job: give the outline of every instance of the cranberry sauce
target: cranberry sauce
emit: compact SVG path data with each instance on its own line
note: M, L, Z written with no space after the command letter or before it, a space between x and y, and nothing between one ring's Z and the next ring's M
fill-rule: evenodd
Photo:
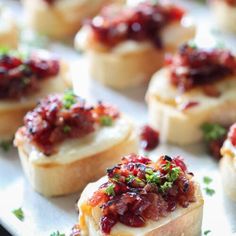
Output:
M42 100L34 110L27 113L24 119L24 124L23 131L30 141L34 145L46 155L50 155L56 152L55 145L65 140L65 139L80 138L94 131L97 125L104 126L111 126L114 119L115 119L119 116L119 112L113 107L100 103L94 107L87 107L85 101L75 95L72 91L68 91L63 95L51 95Z
M47 59L41 59L40 56L35 55L28 58L24 59L18 54L14 52L8 52L0 54L0 99L18 99L24 96L32 94L39 89L41 80L44 80L56 75L59 73L59 62L54 59L45 60Z
M181 46L177 54L172 57L167 57L166 63L170 71L171 75L171 83L182 91L186 91L191 89L197 86L206 86L211 84L216 81L223 80L227 76L235 74L236 70L236 60L235 56L228 51L223 49L218 49L206 50L197 48L197 47L186 44Z
M228 137L231 142L233 146L236 146L236 123L232 125L229 130Z
M100 15L94 18L89 24L92 30L92 35L95 40L109 47L112 47L125 40L132 40L141 41L150 40L156 47L161 48L163 45L160 33L163 28L168 24L175 21L180 21L185 13L183 9L173 5L162 5L158 3L151 3L151 1L146 1L148 2L138 4L136 7L130 8L122 8L116 11L104 8Z
M236 0L224 0L225 2L232 6L236 6Z
M93 195L89 200L89 204L93 207L98 206L102 209L102 216L100 220L100 227L104 234L109 234L113 226L118 222L131 227L141 227L145 226L147 220L151 220L158 221L161 217L165 217L170 212L175 210L177 206L182 207L187 207L190 203L195 201L195 190L193 181L191 180L192 174L188 173L186 166L181 157L172 158L168 156L161 156L157 162L152 162L149 158L132 154L131 154L122 158L122 162L107 171L108 182L104 183Z
M53 3L57 0L42 0L44 1L48 4L50 5L55 4Z
M153 150L154 149L158 146L159 142L159 133L150 127L151 126L146 125L142 127L140 135L141 142L141 146L144 150L149 151Z

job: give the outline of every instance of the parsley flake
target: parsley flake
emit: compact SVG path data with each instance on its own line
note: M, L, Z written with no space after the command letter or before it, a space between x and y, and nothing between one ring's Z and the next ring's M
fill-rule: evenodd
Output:
M0 142L0 147L4 152L8 152L10 150L12 146L12 140L5 140Z
M202 125L201 128L203 132L204 139L208 141L211 141L216 140L223 137L227 132L227 130L225 128L218 124L217 124L206 123Z
M209 235L207 234L211 233L211 230L205 230L204 233L204 235Z
M67 90L64 94L63 101L63 105L65 109L70 109L72 105L76 103L76 100L77 102L76 96L72 90Z
M180 171L180 168L178 167L174 167L174 169L173 167L169 173L168 173L166 177L169 182L173 182L178 179Z
M210 177L206 176L203 177L203 182L207 185L211 183L212 181L212 179Z
M104 115L100 117L99 120L100 124L103 126L112 126L113 122L113 121L112 117L107 115Z
M63 128L63 132L65 133L69 133L71 131L71 127L67 125L66 124Z
M115 187L113 184L109 185L105 190L106 194L110 196L115 196L114 186Z
M147 174L145 175L146 179L147 182L150 183L159 184L160 182L160 177L158 172L153 172L153 173L149 175L150 174Z
M21 221L25 220L24 219L24 213L22 209L23 208L19 208L12 211L12 213Z
M208 187L205 187L204 189L207 195L212 196L215 194L215 190Z
M165 182L164 184L160 186L162 192L164 192L164 193L172 187L173 183L174 182Z
M59 233L61 232L58 231L51 233L50 236L65 236L65 234L63 233Z

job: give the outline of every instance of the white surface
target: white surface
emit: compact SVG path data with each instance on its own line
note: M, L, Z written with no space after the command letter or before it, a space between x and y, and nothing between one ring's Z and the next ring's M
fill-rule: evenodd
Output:
M7 154L3 153L0 156L0 221L13 235L28 236L46 236L57 230L68 235L73 224L76 223L77 217L75 207L75 203L80 194L75 194L67 197L53 198L48 199L34 192L28 182L23 175L19 160L14 150ZM166 145L161 145L155 151L151 153L151 158L156 158L159 154L180 155L184 157L190 170L194 172L196 177L203 186L202 181L203 176L211 176L214 180L210 187L216 189L216 194L211 197L206 195L203 190L205 199L204 216L202 231L211 230L210 236L230 236L236 233L236 204L231 201L223 194L219 175L217 162L205 154L204 147L199 145L188 147L182 149L178 147ZM86 62L82 60L74 64L76 83L76 90L80 95L93 100L101 99L116 104L122 111L127 113L135 119L139 123L145 123L147 111L144 101L145 87L121 92L112 90L101 85L96 82L91 83L87 76ZM203 46L211 45L216 41L208 33L211 26L211 17L208 12L197 5L184 1L193 13L193 16L199 16L200 33L196 39ZM71 60L78 58L78 54L71 49L58 43L53 43L50 47L52 51L65 58ZM218 37L217 41L227 40L226 46L232 48L236 46L236 41L233 36L229 35L222 36L214 30L214 34ZM21 223L11 212L12 210L21 206L25 214L25 220ZM11 0L7 0L7 4L12 4Z

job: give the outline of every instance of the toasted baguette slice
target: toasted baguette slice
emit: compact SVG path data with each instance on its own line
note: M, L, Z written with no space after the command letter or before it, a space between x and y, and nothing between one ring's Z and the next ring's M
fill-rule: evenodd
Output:
M149 221L145 227L138 228L126 226L120 223L118 223L113 227L111 232L108 236L184 236L182 235L191 236L201 236L201 227L203 211L203 200L199 185L197 184L195 185L196 197L196 202L192 203L186 208L181 208L179 207L174 211L168 214L167 216L160 219L157 222L153 221ZM100 186L108 180L104 177L98 181L94 183L88 184L82 193L77 205L79 210L79 223L81 231L81 236L101 236L106 235L101 232L99 225L99 222L101 214L101 210L98 206L93 208L87 204L88 199L92 196L95 190Z
M59 75L55 78L50 78L46 80L40 82L40 90L34 94L23 98L19 100L1 100L0 103L0 140L11 140L14 136L17 129L19 127L23 124L23 118L27 111L31 110L35 106L39 99L51 93L63 93L66 88L70 87L70 82L67 74L68 70L66 63L61 63Z
M24 136L19 132L16 133L15 144L17 146L24 171L34 189L43 195L48 196L58 196L80 191L85 187L88 182L93 181L100 177L104 174L104 170L108 167L115 164L120 158L120 156L131 152L136 152L138 149L138 139L132 123L129 119L124 116L118 119L112 127L104 127L92 134L84 138L73 140L68 140L60 145L57 153L47 157L34 147L28 143Z
M223 186L224 189L227 195L234 201L236 201L236 187L235 183L236 179L236 152L235 148L231 143L229 139L227 139L224 144L221 150L221 155L222 153L223 157L220 161L220 168Z
M215 20L221 29L225 31L228 31L236 33L236 24L235 26L236 18L236 6L229 5L229 4L224 1L220 0L213 0L215 1L211 1L212 11L213 11Z
M14 20L11 14L9 13L7 9L3 8L0 5L0 18L1 22L0 31L0 45L1 47L16 48L18 44L18 37L19 31L15 21Z
M185 145L201 141L202 139L202 134L201 127L203 123L208 122L217 123L228 126L232 124L236 119L236 82L235 78L231 79L230 78L220 82L215 83L214 85L221 93L220 97L208 97L201 88L196 88L182 94L172 85L171 85L169 80L170 74L167 68L164 68L154 75L150 83L146 96L148 106L149 122L153 128L160 131L160 136L163 142L167 141L176 144ZM197 101L197 105L184 109L187 105Z
M104 84L113 88L120 89L137 86L148 81L155 71L163 65L164 55L167 52L174 52L180 44L194 37L195 33L195 27L192 25L185 26L179 23L173 23L168 26L166 26L162 33L163 43L165 45L164 49L157 49L149 42L143 42L127 41L119 44L110 50L103 50L103 48L98 45L94 45L88 40L89 34L89 29L85 27L77 34L75 41L75 45L77 49L85 50L88 54L89 68L89 72L92 78L97 80Z
M106 4L113 2L121 2L124 0L93 0L92 5L90 0L67 0L55 1L52 5L48 4L43 0L22 0L24 7L26 15L26 19L29 26L40 33L48 36L59 39L64 38L71 36L77 32L81 25L83 20L86 18L92 17L94 15Z

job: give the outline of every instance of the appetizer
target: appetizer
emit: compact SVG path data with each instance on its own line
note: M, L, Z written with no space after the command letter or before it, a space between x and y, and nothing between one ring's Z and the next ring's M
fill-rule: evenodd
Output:
M101 8L103 6L109 3L116 2L121 2L124 0L93 0L92 2L89 0L32 0L22 0L26 15L26 20L30 27L37 31L41 34L51 37L60 39L72 36L77 32L85 18L94 16Z
M132 152L136 152L138 148L138 141L134 126L132 121L114 107L100 102L94 106L88 106L84 100L78 97L71 91L67 91L64 95L50 95L42 100L35 109L27 113L24 119L24 126L17 131L15 138L15 145L17 146L24 171L35 190L46 196L56 196L81 191L88 182L93 181L102 176L104 169L118 161L120 156Z
M3 46L11 48L16 48L18 44L18 28L14 19L10 12L7 9L0 5L0 19L1 23L0 28L0 47L4 47Z
M236 201L236 150L236 122L235 124L231 126L230 130L229 130L227 138L223 145L222 150L221 148L221 153L223 157L220 162L220 169L222 178L223 186L224 189L226 193L232 200Z
M40 52L31 53L30 55L26 55L22 52L16 51L10 51L4 48L0 52L0 126L0 141L12 139L18 127L22 125L24 116L26 112L34 107L39 98L53 92L63 92L68 85L66 74L67 72L67 66L49 54Z
M212 8L213 12L215 16L215 19L217 23L222 30L228 31L236 33L236 24L235 26L236 18L236 0L212 0L210 1Z
M189 173L183 160L179 157L172 158L168 156L162 156L155 163L146 157L131 154L122 158L121 163L116 165L112 168L107 169L107 175L96 182L90 184L84 189L78 202L79 218L79 223L73 230L80 228L80 236L95 236L100 235L113 236L118 235L123 236L127 235L132 236L149 236L153 235L158 236L179 236L183 235L190 236L200 236L203 210L203 200L199 185L194 181L192 173Z
M176 144L182 145L194 143L202 140L203 135L201 128L204 123L216 123L226 127L232 124L236 119L236 58L231 52L225 49L216 48L212 49L207 49L199 48L192 43L181 45L176 55L166 57L166 66L164 67L154 75L150 83L146 96L149 113L149 123L154 129L159 130L162 141L167 141Z
M171 52L176 50L177 46L193 37L195 33L195 27L187 19L185 10L173 4L166 4L156 1L147 0L134 6L109 6L103 9L100 14L84 25L77 35L75 42L77 48L88 52L90 68L89 69L91 77L111 87L120 89L139 85L150 79L151 75L163 64L164 56L164 52Z

